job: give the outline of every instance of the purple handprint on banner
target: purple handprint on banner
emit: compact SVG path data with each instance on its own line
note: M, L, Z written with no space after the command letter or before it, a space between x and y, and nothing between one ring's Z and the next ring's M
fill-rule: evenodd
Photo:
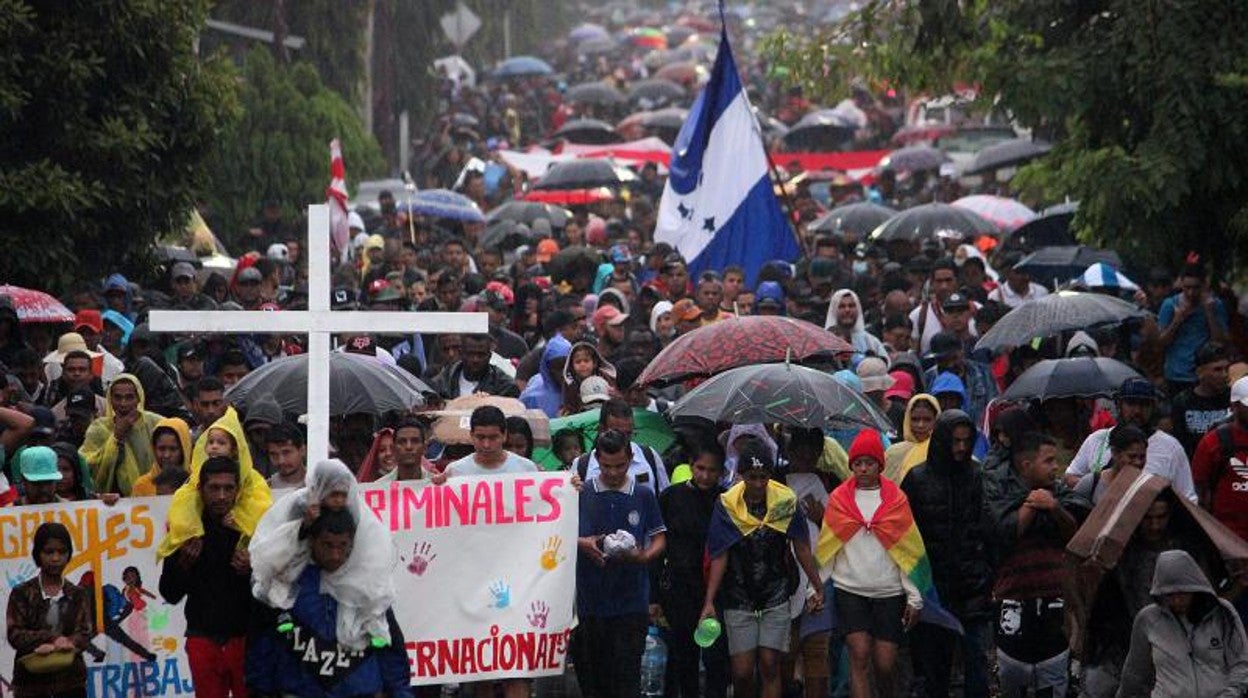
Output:
M530 612L526 617L531 626L538 629L542 629L546 628L549 611L549 606L542 601L538 600L533 602L530 606Z
M407 566L408 571L412 574L418 576L422 576L427 570L429 566L437 556L433 551L433 546L428 542L416 542L413 548L413 556Z

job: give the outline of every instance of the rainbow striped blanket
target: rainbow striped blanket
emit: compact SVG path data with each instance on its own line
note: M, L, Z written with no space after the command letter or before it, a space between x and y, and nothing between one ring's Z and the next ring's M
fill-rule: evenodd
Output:
M816 548L816 557L821 567L821 574L825 579L829 577L834 558L847 542L861 530L867 530L879 540L901 571L920 591L923 601L919 621L937 625L961 634L963 629L958 619L941 606L933 581L930 565L922 539L905 495L896 484L886 478L881 478L881 505L869 522L865 520L855 501L856 482L852 477L835 489L829 499Z

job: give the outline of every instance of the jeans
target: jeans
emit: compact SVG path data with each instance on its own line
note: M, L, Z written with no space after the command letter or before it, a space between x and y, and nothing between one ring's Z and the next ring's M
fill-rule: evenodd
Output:
M640 694L641 657L644 650L649 618L645 613L603 617L582 617L573 637L575 654L574 661L578 681L583 698L637 698Z
M963 620L965 634L961 637L949 630L925 623L915 626L911 633L911 648L914 665L914 683L916 695L931 698L947 698L950 692L950 678L954 648L960 644L962 651L964 682L964 697L969 698L985 698L989 695L988 680L988 653L992 645L993 630L989 620L971 621Z

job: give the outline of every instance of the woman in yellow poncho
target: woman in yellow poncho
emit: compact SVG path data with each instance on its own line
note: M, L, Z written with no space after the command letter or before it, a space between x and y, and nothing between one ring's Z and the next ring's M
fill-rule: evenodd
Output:
M152 450L152 434L161 416L144 410L145 395L140 381L133 374L121 373L108 385L105 415L94 420L88 428L79 452L87 462L98 493L118 493L124 496L131 496L133 483L147 471L154 458Z
M164 469L179 468L190 474L191 450L190 428L183 419L175 417L169 417L159 421L153 430L152 436L153 458L147 472L136 480L132 487L132 497L154 496L158 493L154 480Z
M907 404L903 424L903 433L904 441L894 444L887 449L884 476L899 485L911 468L927 460L929 440L937 418L941 411L939 403L934 396L924 393L920 393L913 396Z
M156 550L159 559L172 555L185 541L205 535L202 520L203 504L199 488L199 472L204 462L211 456L228 455L239 462L240 486L237 501L226 517L226 524L240 531L244 535L239 545L246 546L260 519L272 504L271 492L262 475L254 469L245 434L235 409L229 407L225 415L211 425L197 440L192 453L190 479L175 492L168 514L168 531Z

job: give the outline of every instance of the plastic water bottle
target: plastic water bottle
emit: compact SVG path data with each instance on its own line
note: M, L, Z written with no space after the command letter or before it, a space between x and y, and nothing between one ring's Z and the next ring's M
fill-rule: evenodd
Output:
M659 629L651 626L648 631L643 654L641 660L641 673L640 677L641 695L647 698L660 698L664 693L665 676L667 657L667 647L659 635Z

